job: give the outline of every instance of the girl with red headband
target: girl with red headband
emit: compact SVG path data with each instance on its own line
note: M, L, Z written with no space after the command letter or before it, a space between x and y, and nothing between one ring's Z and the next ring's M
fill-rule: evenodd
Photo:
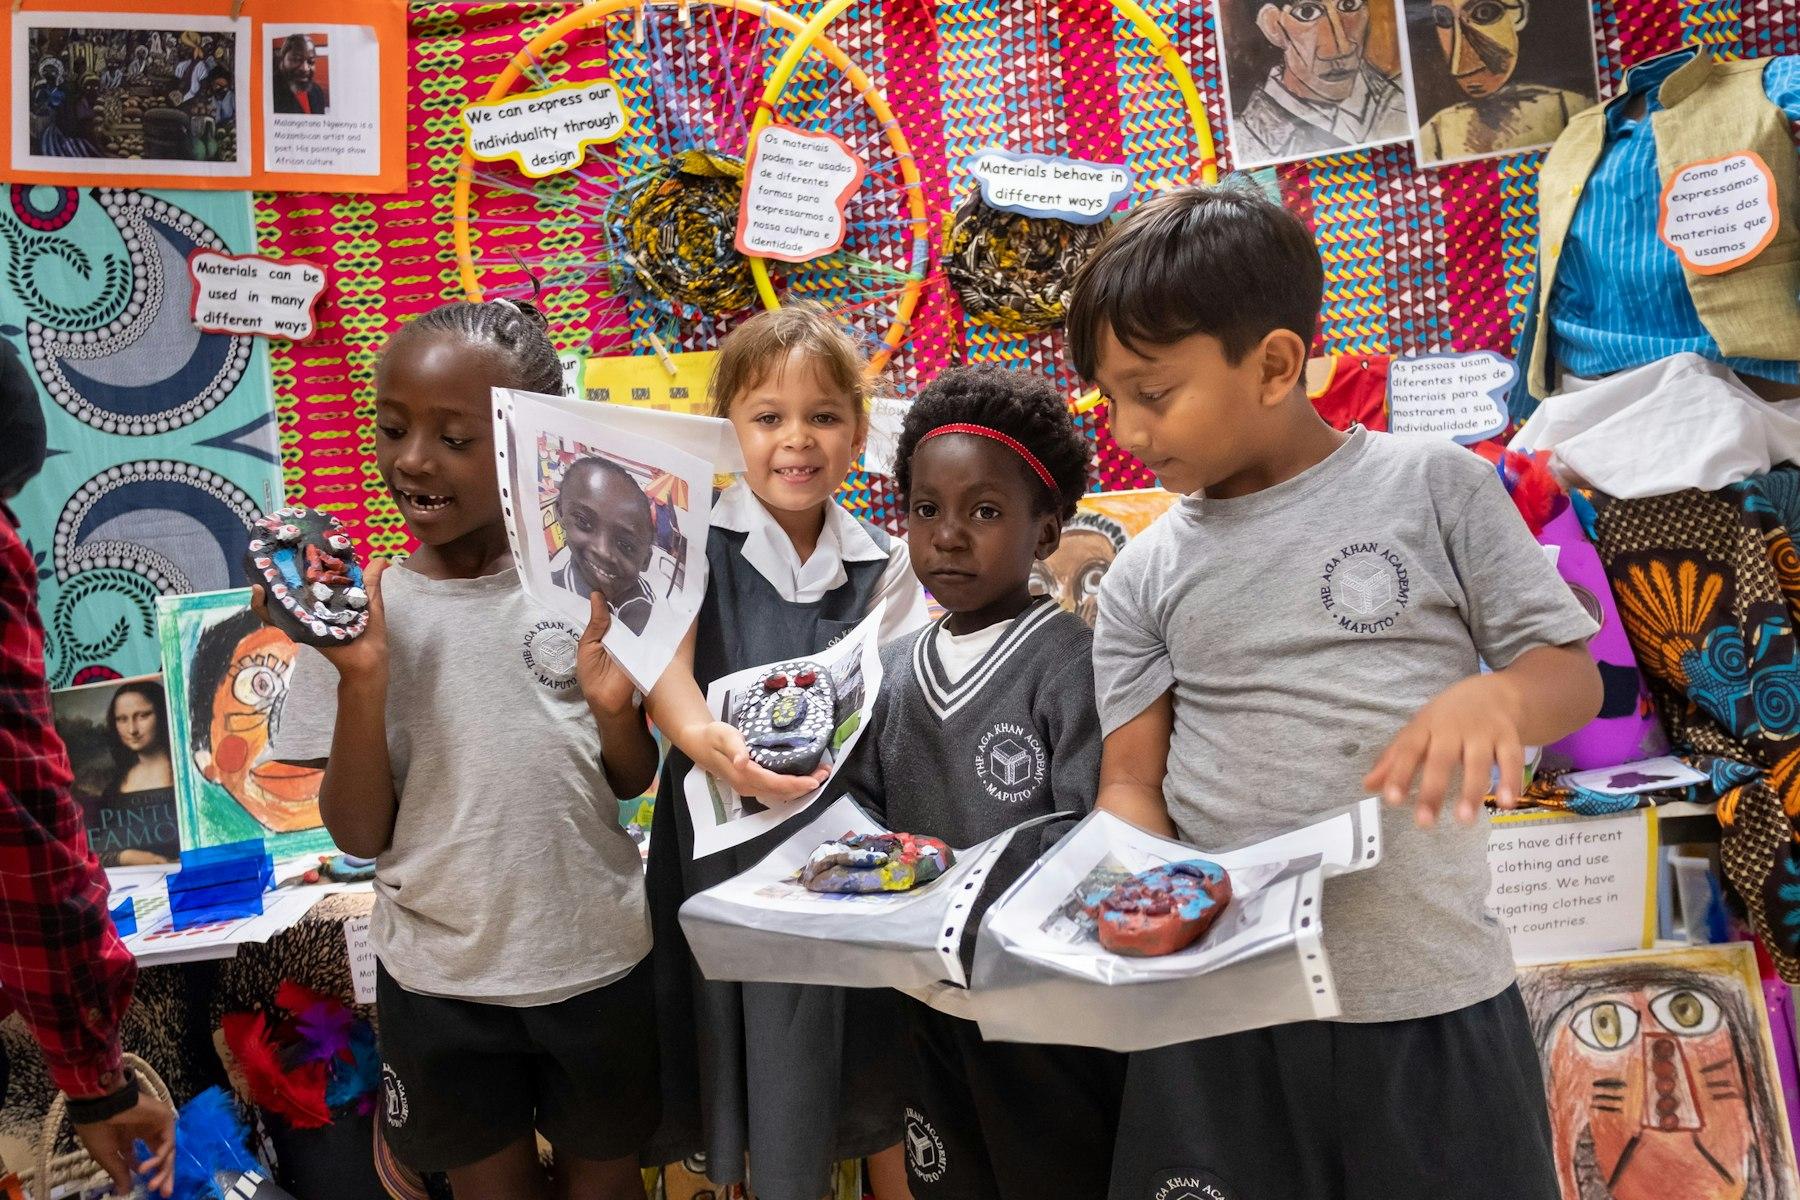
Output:
M683 788L693 765L764 801L794 800L819 786L824 773L802 777L774 774L751 761L742 734L708 710L702 691L715 679L738 670L815 655L884 603L883 640L924 625L927 611L903 544L851 515L835 499L868 434L866 363L846 329L816 304L796 303L749 319L725 340L710 384L715 414L734 424L748 469L714 504L708 547L709 578L703 608L682 649L649 698L650 715L673 743L660 776L647 879L652 914L664 1123L651 1148L658 1164L704 1155L713 1184L750 1180L758 1200L823 1200L833 1162L869 1157L876 1200L904 1200L898 1082L887 1065L888 1044L900 1018L892 996L881 992L706 980L700 975L679 925L678 908L690 896L753 866L782 834L778 831L698 860Z
M1050 558L1087 485L1090 449L1054 387L1040 375L989 367L952 369L925 388L908 414L898 447L898 481L907 505L908 546L914 570L947 615L918 634L889 644L883 651L883 683L870 726L838 781L891 829L929 835L961 848L975 845L1024 821L1060 812L1077 818L1094 807L1102 738L1094 697L1090 630L1080 618L1030 590L1034 563ZM921 998L904 1000L911 1063L904 1144L912 1193L918 1199L1017 1200L1049 1196L1100 1197L1106 1192L1124 1068L1124 1056L1086 1048L984 1042L962 1003L963 990L945 984ZM1068 822L1022 833L1023 868Z

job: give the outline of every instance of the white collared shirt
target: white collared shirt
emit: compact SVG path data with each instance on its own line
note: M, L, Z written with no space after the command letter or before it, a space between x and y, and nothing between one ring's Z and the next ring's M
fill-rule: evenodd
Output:
M743 557L790 603L813 603L848 580L845 562L887 561L870 608L885 599L888 605L878 638L883 644L930 623L922 588L912 569L905 540L896 538L888 550L881 549L860 522L834 500L827 504L824 524L813 553L802 563L790 538L741 479L723 492L712 508L711 524L717 527L746 535L742 550Z

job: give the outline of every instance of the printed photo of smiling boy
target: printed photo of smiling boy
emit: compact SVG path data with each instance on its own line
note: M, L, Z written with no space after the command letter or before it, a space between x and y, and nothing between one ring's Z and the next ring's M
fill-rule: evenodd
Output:
M656 547L656 529L651 503L632 473L620 464L596 455L579 459L566 468L554 507L565 538L564 550L551 562L552 583L583 597L599 591L615 618L635 635L642 635L651 617L656 594L642 576L650 566Z

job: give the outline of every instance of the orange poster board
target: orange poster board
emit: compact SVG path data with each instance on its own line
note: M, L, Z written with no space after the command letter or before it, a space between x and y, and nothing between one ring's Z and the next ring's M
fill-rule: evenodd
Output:
M9 182L207 189L387 193L405 189L407 34L405 0L66 0L29 0L0 21L0 71L9 115L3 175Z

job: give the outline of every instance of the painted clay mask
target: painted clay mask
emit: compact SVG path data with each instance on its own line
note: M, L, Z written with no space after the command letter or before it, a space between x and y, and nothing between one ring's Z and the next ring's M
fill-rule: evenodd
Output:
M801 882L811 891L859 894L888 891L906 891L939 878L954 862L954 852L939 839L903 833L849 834L818 846L799 875Z
M809 775L823 759L836 725L836 697L829 671L817 662L795 661L771 666L755 686L757 690L732 722L744 736L753 761L778 774Z
M336 518L305 507L286 507L257 520L245 558L248 579L264 587L271 619L293 640L316 646L340 645L359 636L367 626L368 610L362 570L356 559L353 544Z
M1231 899L1230 876L1217 863L1196 859L1167 864L1137 874L1103 892L1092 893L1086 903L1095 920L1099 942L1106 950L1126 956L1149 957L1171 954L1195 943L1212 927Z

